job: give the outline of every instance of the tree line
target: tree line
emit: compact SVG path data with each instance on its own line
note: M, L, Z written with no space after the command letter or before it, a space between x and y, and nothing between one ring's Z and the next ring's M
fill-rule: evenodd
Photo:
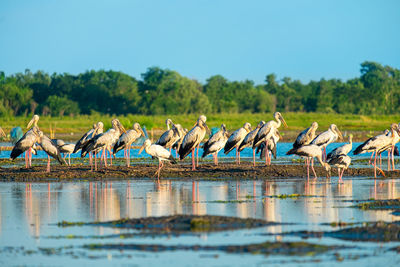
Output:
M320 112L352 114L389 114L400 113L400 70L374 62L366 61L361 64L360 77L343 81L336 79L313 81L306 83L286 77L279 81L274 73L266 76L265 83L256 85L252 80L238 81L230 81L220 75L212 76L203 84L193 79L187 78L172 70L152 67L142 74L140 80L121 72L100 70L96 71L92 70L78 75L72 75L67 73L50 75L42 71L33 72L29 71L8 75L0 71L0 116L10 116L36 114L56 116L100 113L105 114L144 114L148 115L165 114L212 113L253 113L281 111L286 112Z

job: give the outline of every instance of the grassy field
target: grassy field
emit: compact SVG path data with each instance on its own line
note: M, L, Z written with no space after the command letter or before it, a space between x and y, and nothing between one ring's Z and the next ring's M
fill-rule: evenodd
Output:
M386 115L374 116L352 115L329 114L309 113L282 113L288 125L287 129L282 129L283 132L288 131L296 132L309 126L314 120L319 123L319 131L326 130L330 124L335 123L343 131L381 131L390 127L391 123L400 121L400 115ZM71 135L80 134L88 130L94 122L103 121L106 130L110 127L112 118L117 116L102 115L82 115L75 117L49 117L41 116L38 124L43 131L50 132L50 127L56 130L56 134ZM185 128L190 129L194 124L198 116L193 114L187 115L160 115L154 116L136 115L118 116L123 125L128 129L132 127L133 122L139 122L143 127L145 125L150 134L152 130L157 131L165 129L165 120L170 117L175 123L179 123ZM207 123L209 127L219 127L223 122L230 131L239 128L246 122L250 122L253 127L261 120L268 121L273 119L273 114L263 114L207 114ZM7 134L12 127L19 126L25 128L31 117L2 117L0 120L0 125Z

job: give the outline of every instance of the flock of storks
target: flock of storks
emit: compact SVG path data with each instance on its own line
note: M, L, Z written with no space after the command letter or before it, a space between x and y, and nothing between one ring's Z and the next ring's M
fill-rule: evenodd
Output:
M59 139L50 139L38 128L39 115L34 115L27 127L29 129L15 145L10 155L13 160L25 152L25 160L26 168L31 167L32 154L36 153L37 144L48 154L47 172L50 172L50 157L57 159L60 164L66 164L65 158L68 154L70 166L70 154L81 150L81 157L89 156L91 171L98 169L97 162L97 156L100 152L100 164L107 168L107 151L112 166L112 157L123 148L127 166L130 167L130 147L140 137L145 135L139 123L134 123L132 129L126 130L117 118L112 120L112 128L104 132L102 121L97 123L75 144L67 144ZM265 158L265 165L270 165L272 156L276 157L276 149L278 141L282 138L278 130L281 124L287 125L283 117L279 112L274 112L274 120L266 122L261 121L253 131L247 121L242 127L230 134L226 131L226 126L222 124L220 130L212 135L204 144L202 157L212 154L215 164L218 165L218 152L224 148L225 155L236 148L236 163L240 165L240 152L247 147L253 147L253 163L255 167L255 155L259 152L261 158ZM341 182L344 170L348 168L352 159L347 155L352 149L352 134L349 135L349 143L335 149L327 155L326 148L329 144L335 142L339 137L343 138L341 132L335 124L331 124L328 130L316 135L318 123L314 121L310 127L304 130L297 136L292 148L286 154L292 154L304 157L307 167L307 177L310 177L310 166L316 178L317 176L313 166L315 157L325 169L330 176L331 166L338 168L339 183ZM165 160L174 164L178 163L170 152L174 148L181 161L192 152L192 170L199 166L198 157L200 145L209 129L206 123L206 116L201 115L192 129L188 131L179 124L175 124L168 118L166 122L168 130L164 132L156 143L152 144L147 138L140 149L139 154L144 150L154 158L159 159L159 166L155 175L159 178L161 169ZM374 154L374 173L376 178L376 170L383 172L377 165L377 156L388 149L388 170L395 170L394 157L396 150L395 144L400 141L400 129L398 124L393 123L390 130L369 139L355 149L354 155L372 151L370 163ZM60 155L64 153L64 158Z

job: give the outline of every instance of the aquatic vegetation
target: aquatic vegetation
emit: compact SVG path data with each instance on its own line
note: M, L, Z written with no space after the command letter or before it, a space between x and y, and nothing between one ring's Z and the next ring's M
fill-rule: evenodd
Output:
M353 207L359 208L363 210L383 210L400 209L400 198L398 199L378 200L373 200L369 202L365 202L354 205Z
M123 219L105 222L71 222L63 221L57 224L61 227L80 226L93 226L97 225L122 228L126 228L147 231L151 231L159 233L172 232L181 233L179 232L219 231L266 226L269 225L276 225L276 223L271 222L267 222L263 220L250 218L242 218L221 216L203 215L202 216L196 215L171 215L173 216L150 217L135 219Z

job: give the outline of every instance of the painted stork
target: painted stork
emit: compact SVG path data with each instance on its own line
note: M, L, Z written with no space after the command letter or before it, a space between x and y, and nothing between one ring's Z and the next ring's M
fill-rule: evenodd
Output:
M267 142L267 147L269 141L271 137L275 132L275 129L277 129L281 126L282 122L286 128L288 126L287 125L283 117L280 112L275 112L274 115L275 121L270 121L265 124L258 132L254 140L253 144L253 148L259 147L263 141ZM267 150L265 150L265 153L266 165L268 165L269 160L268 158L269 154Z
M320 146L323 150L323 160L326 161L326 147L331 143L335 142L338 138L343 139L342 134L338 128L335 124L331 124L328 130L319 134L311 143Z
M38 142L41 147L46 153L48 156L48 160L47 165L46 172L50 172L50 160L51 162L50 156L57 160L62 166L65 162L66 161L62 158L60 150L57 147L56 143L53 142L50 138L45 135L40 131L39 132L39 138Z
M382 152L391 147L392 147L393 140L395 139L395 131L399 132L399 127L397 124L393 123L391 126L391 136L383 134L370 138L362 144L357 147L353 153L355 155L356 155L368 152L373 152L375 153L374 162L374 176L376 179L376 172L377 168L383 175L383 171L381 169L377 167L376 162L376 157Z
M318 127L318 123L317 122L313 122L310 127L302 131L297 137L294 143L293 144L293 148L291 149L296 149L302 146L310 144L315 138L316 136L316 131Z
M306 163L307 161L307 176L309 180L309 174L310 160L311 162L311 167L315 177L316 179L317 177L316 173L313 167L314 158L316 158L329 174L331 169L330 165L327 163L322 161L322 150L320 146L314 144L310 144L308 145L302 146L296 149L292 150L290 154L294 154L302 157L306 157L307 158Z
M227 154L235 148L236 148L236 163L240 165L240 154L239 147L246 136L251 130L251 124L247 122L243 124L243 126L231 134L224 148L224 153Z
M347 155L345 154L335 154L330 157L329 158L329 153L328 155L328 164L333 165L331 166L337 167L338 170L339 184L340 182L341 184L344 171L348 168L351 162L351 158Z
M259 130L264 126L265 122L266 121L260 121L255 129L248 133L243 140L239 147L239 152L241 152L244 148L249 147L253 145L253 142ZM252 148L253 152L253 166L255 166L255 148Z
M198 154L199 146L201 142L204 138L208 127L206 124L206 117L202 114L197 121L196 125L186 134L179 149L179 155L181 160L183 160L191 151L192 153L192 170L196 170L195 157L195 150L197 147L197 156ZM198 159L197 161L197 167L198 165Z
M122 133L126 133L126 131L118 119L113 119L111 123L112 124L112 128L105 132L106 133L98 134L91 139L90 140L85 147L82 148L82 152L81 157L85 157L87 153L93 152L98 150L103 149L103 153L104 163L105 167L107 167L107 158L106 151L107 149L110 153L110 159L111 157L110 146L116 142L121 135Z
M177 162L168 150L161 146L156 144L151 144L151 141L147 138L140 149L139 153L140 155L144 148L145 152L153 157L157 158L159 162L159 166L157 172L156 171L155 176L156 174L159 182L160 173L161 169L163 166L163 161L168 161L172 163L172 164L176 164Z
M208 141L204 143L203 147L203 151L202 158L210 154L214 155L213 156L215 166L216 165L218 165L218 152L224 148L226 143L228 139L228 132L226 128L225 124L222 124L220 130L209 138Z
M127 167L130 167L130 148L133 142L135 142L139 137L144 136L145 136L144 132L141 127L139 123L134 123L132 129L121 135L118 140L115 144L113 148L113 154L116 154L119 150L124 149L124 157L126 160Z
M25 133L22 138L18 140L16 144L14 146L11 152L10 158L13 160L26 151L25 156L25 160L26 168L31 167L31 162L29 156L29 152L28 152L35 144L39 140L40 136L40 132L41 132L37 126L33 126L30 130Z

